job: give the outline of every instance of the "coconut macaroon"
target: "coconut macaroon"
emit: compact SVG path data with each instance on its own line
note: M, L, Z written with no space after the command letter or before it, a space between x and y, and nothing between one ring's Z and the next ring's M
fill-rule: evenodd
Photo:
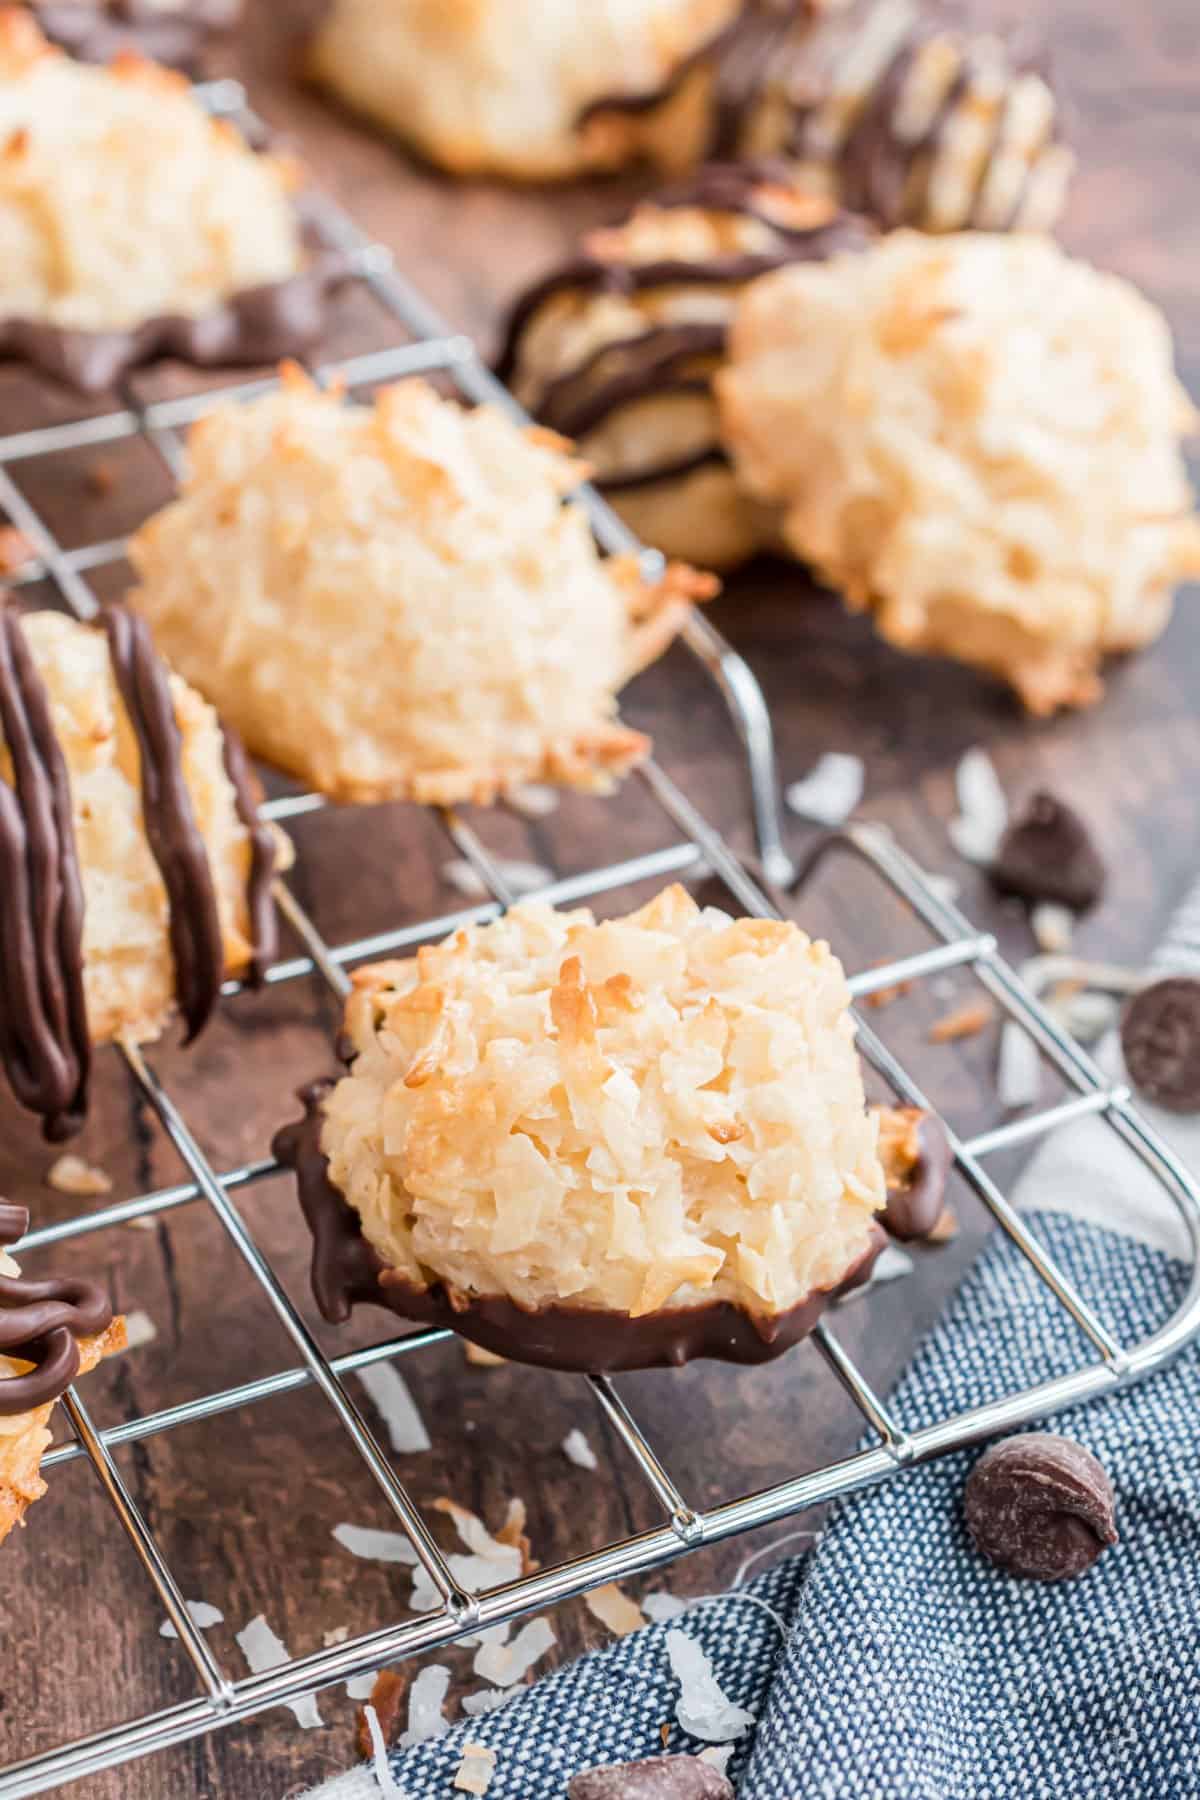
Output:
M582 509L562 500L583 472L546 433L523 431L494 408L467 410L441 399L422 381L403 382L361 407L315 387L293 369L279 390L248 405L225 405L193 428L183 495L144 525L130 547L141 584L129 598L178 667L213 699L255 752L340 800L488 801L517 783L538 778L600 791L645 754L648 740L619 723L614 695L631 675L665 648L686 616L691 595L711 592L712 580L674 569L657 586L644 583L632 561L601 559Z
M773 515L739 488L722 447L711 377L723 359L728 321L749 280L794 261L819 260L870 241L865 224L792 183L785 167L751 163L711 166L638 206L623 224L585 236L582 255L540 281L518 300L511 315L497 371L539 421L575 440L602 491L638 537L672 555L723 568L740 562L773 537Z
M577 0L479 0L469 5L446 6L445 0L333 0L311 44L308 61L312 77L376 124L403 137L428 159L458 174L491 173L532 181L620 167L652 147L656 137L655 103L692 56L738 15L742 0L607 0L603 6L580 5ZM650 104L602 130L581 129L589 107L612 94Z
M969 234L936 239L898 232L861 256L772 274L747 292L732 328L729 365L716 379L726 440L747 489L783 509L783 533L790 547L858 609L869 609L882 636L905 650L955 657L1000 675L1038 715L1098 699L1102 658L1143 646L1163 631L1176 582L1200 571L1200 532L1179 446L1194 413L1173 371L1171 335L1161 314L1128 283L1071 259L1047 240Z
M287 845L256 818L256 795L238 743L225 733L213 709L157 658L143 624L114 608L101 631L48 611L20 617L10 608L0 611L0 882L7 924L0 940L0 1058L20 1102L42 1115L50 1138L69 1136L85 1112L91 1045L116 1040L144 1041L158 1036L178 1005L193 1038L208 1020L226 975L256 974L274 952L271 871Z
M0 1201L0 1348L0 1376L0 1543L23 1519L28 1506L43 1496L47 1486L40 1473L41 1460L52 1439L49 1423L55 1404L78 1375L90 1372L103 1357L119 1352L126 1344L125 1319L114 1317L104 1291L93 1281L59 1277L36 1281L25 1278L9 1250L29 1228L28 1210Z
M312 341L320 326L324 296L335 277L335 258L307 258L294 197L299 173L290 158L253 152L230 123L212 119L180 76L130 54L104 68L77 63L46 42L30 12L7 6L0 16L0 353L22 355L88 390L104 386L129 366L166 351L198 362L261 361Z
M628 917L598 924L587 910L562 913L532 902L404 960L358 970L345 1021L354 1056L348 1075L313 1100L308 1122L278 1134L277 1154L300 1170L302 1198L316 1238L315 1291L328 1317L344 1316L349 1300L369 1297L407 1316L438 1319L503 1355L565 1368L608 1369L677 1362L702 1354L750 1362L776 1356L811 1327L828 1297L865 1268L877 1245L875 1218L885 1199L875 1120L867 1115L843 971L826 944L812 942L793 924L702 911L678 885Z

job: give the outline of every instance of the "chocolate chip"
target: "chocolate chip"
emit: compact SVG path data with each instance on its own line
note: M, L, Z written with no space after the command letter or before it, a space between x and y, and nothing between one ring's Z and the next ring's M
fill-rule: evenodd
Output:
M880 1221L891 1235L905 1241L926 1237L934 1230L943 1214L945 1190L953 1158L945 1127L935 1115L913 1107L877 1107L880 1120L880 1155L886 1177L887 1199Z
M733 1800L734 1791L728 1779L712 1765L690 1755L670 1755L593 1769L574 1776L568 1784L568 1800Z
M1115 1526L1113 1489L1105 1469L1089 1451L1071 1440L1044 1432L1016 1436L989 1448L975 1465L966 1484L964 1500L967 1527L977 1550L1011 1574L1048 1582L1072 1578L1084 1572L1118 1536Z
M1122 1047L1129 1076L1140 1093L1163 1108L1180 1113L1200 1112L1200 980L1181 976L1162 979L1136 994L1125 1008L1121 1024Z
M1015 895L1034 902L1050 901L1082 913L1096 903L1103 891L1107 873L1085 824L1073 809L1046 791L1038 791L1005 831L989 872L993 884L1000 893Z

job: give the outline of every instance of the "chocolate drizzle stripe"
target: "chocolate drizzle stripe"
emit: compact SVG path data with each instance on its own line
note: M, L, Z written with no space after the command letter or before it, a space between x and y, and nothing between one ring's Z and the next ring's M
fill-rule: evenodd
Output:
M93 1281L65 1278L37 1281L0 1274L0 1353L34 1366L27 1372L14 1376L0 1375L0 1416L19 1416L60 1398L78 1373L81 1359L76 1340L103 1332L112 1321L112 1310L104 1291ZM0 1248L17 1244L29 1226L28 1209L0 1202Z
M255 787L244 747L240 738L229 726L223 728L223 754L224 766L234 792L237 814L250 839L251 859L247 896L252 952L247 978L252 986L262 985L267 969L276 958L278 941L277 918L272 893L272 885L276 860L276 840L271 828L260 818Z
M278 1131L271 1146L278 1161L295 1170L301 1204L313 1236L312 1288L322 1315L331 1323L344 1323L355 1303L371 1301L407 1319L444 1326L504 1356L557 1369L600 1373L639 1368L677 1366L701 1356L748 1364L773 1360L810 1332L833 1297L865 1281L885 1239L877 1225L865 1250L835 1289L818 1291L771 1318L755 1317L726 1301L668 1308L640 1317L594 1307L555 1304L536 1310L522 1308L505 1296L453 1296L438 1282L420 1288L388 1269L363 1234L359 1215L332 1183L320 1141L323 1101L333 1084L326 1079L300 1091L305 1118Z
M659 389L659 381L697 358L719 356L724 350L727 329L720 323L696 323L658 327L634 337L611 341L597 349L581 365L550 382L531 408L541 422L569 437L579 438L624 404ZM610 375L600 375L608 362L618 365ZM587 392L587 382L600 374L595 386Z
M19 1102L43 1115L45 1136L58 1142L76 1130L84 1115L91 1054L82 981L83 896L65 761L53 729L46 693L14 610L0 609L0 723L13 767L13 788L0 782L0 871L4 903L0 910L0 1057Z
M140 751L143 823L148 841L166 888L169 906L169 935L175 966L177 994L191 1043L207 1022L219 996L224 970L223 941L215 891L204 841L198 828L184 774L181 736L175 715L166 668L155 652L145 622L120 608L105 609L104 620L115 679Z

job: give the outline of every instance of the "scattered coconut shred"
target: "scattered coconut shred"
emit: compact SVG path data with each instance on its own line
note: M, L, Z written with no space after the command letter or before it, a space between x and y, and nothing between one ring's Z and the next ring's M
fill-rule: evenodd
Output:
M599 1467L597 1458L582 1430L574 1427L564 1440L561 1446L564 1454L571 1463L580 1468L594 1473Z
M155 1340L158 1334L154 1322L144 1310L135 1309L125 1314L126 1332L125 1352L131 1351L141 1347Z
M1030 916L1031 929L1040 950L1048 954L1062 954L1070 950L1074 934L1075 918L1070 909L1062 905L1044 901L1034 907Z
M491 1632L481 1634L485 1640L476 1653L473 1666L476 1675L500 1688L510 1688L519 1683L535 1664L557 1641L555 1632L547 1619L539 1617L523 1626L511 1643L498 1642Z
M530 894L551 883L553 879L552 872L540 865L520 860L495 858L494 863L495 869L512 893L518 897ZM491 891L482 877L471 863L464 858L450 858L441 866L441 875L446 883L465 898L476 899L491 899Z
M206 1602L187 1600L184 1605L193 1623L199 1630L206 1630L224 1622L224 1614L217 1608ZM159 1629L159 1635L166 1639L177 1639L178 1635L177 1629L170 1620L164 1620Z
M786 788L786 803L793 812L811 822L835 828L845 823L861 802L865 783L863 759L850 754L831 752L822 755L810 774Z
M644 1627L647 1619L638 1604L615 1583L609 1583L584 1593L585 1604L594 1617L617 1637L624 1637Z
M1008 803L991 759L983 749L975 747L966 752L959 763L956 775L956 789L960 815L951 821L948 830L952 846L965 860L984 865L993 862L1009 818Z
M380 1792L391 1800L407 1800L404 1790L399 1786L391 1772L384 1735L374 1708L368 1705L364 1710L364 1718L371 1745L373 1770Z
M997 1096L1002 1107L1011 1110L1021 1109L1037 1102L1041 1094L1042 1076L1041 1055L1035 1040L1025 1028L1014 1020L1007 1020L1001 1030L997 1065Z
M259 1614L235 1635L252 1674L264 1673L289 1661L290 1657L285 1645L269 1626L264 1616ZM286 1703L301 1727L305 1729L321 1728L324 1724L314 1694L308 1694L293 1702Z
M464 1747L464 1754L455 1775L453 1785L455 1789L477 1796L486 1795L496 1768L496 1752L488 1747L468 1741Z
M660 1590L644 1595L640 1603L642 1612L648 1620L655 1622L667 1622L679 1616L688 1610L688 1602L664 1590Z
M430 1450L431 1442L422 1418L405 1379L391 1363L380 1363L357 1370L358 1379L367 1392L386 1425L392 1450L398 1454L412 1454Z
M755 1720L755 1713L731 1701L724 1693L716 1679L710 1659L698 1641L679 1629L673 1628L666 1633L666 1648L672 1672L680 1684L680 1695L675 1708L675 1716L681 1728L690 1735L709 1743L725 1743L740 1737Z
M980 1000L964 1003L933 1023L929 1028L928 1035L930 1041L939 1044L953 1042L976 1036L983 1032L995 1016L995 1009L989 1001Z
M88 1164L82 1157L73 1153L65 1153L57 1158L45 1175L45 1185L62 1194L77 1197L95 1197L111 1193L114 1184L112 1178L102 1168Z
M442 1738L450 1729L443 1710L451 1679L449 1669L439 1664L431 1664L422 1668L415 1678L409 1690L408 1726L400 1739L400 1746L404 1748Z
M353 1555L362 1559L411 1566L418 1564L419 1559L415 1548L409 1539L400 1533L342 1523L333 1528L332 1535L339 1544Z

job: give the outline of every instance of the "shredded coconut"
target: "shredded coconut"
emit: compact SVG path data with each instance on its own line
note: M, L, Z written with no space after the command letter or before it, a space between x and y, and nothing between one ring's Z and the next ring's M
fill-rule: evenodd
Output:
M1041 1093L1042 1077L1041 1059L1037 1044L1029 1032L1014 1020L1007 1020L1001 1030L997 1066L997 1095L1001 1105L1007 1109L1019 1109L1036 1103Z
M644 1595L641 1601L641 1609L646 1619L658 1623L672 1620L687 1611L688 1603L679 1597L666 1591L657 1591Z
M464 1747L464 1754L455 1775L453 1784L456 1789L477 1796L483 1796L489 1788L496 1766L496 1752L485 1746L469 1742Z
M399 1741L404 1748L443 1737L450 1727L443 1713L443 1708L450 1682L450 1670L441 1664L430 1664L422 1668L413 1682L409 1692L408 1728Z
M578 1428L572 1428L563 1442L562 1449L567 1459L578 1467L593 1472L598 1469L598 1460L582 1430Z
M948 829L951 842L961 856L977 864L988 864L994 859L1009 816L1008 802L990 757L982 748L974 747L966 752L958 765L956 780L959 815L951 821Z
M666 1633L666 1648L672 1672L680 1684L680 1696L674 1712L680 1727L690 1735L708 1742L722 1743L740 1737L754 1721L756 1714L732 1701L725 1695L715 1677L710 1659L698 1641L679 1629L673 1628Z
M380 1363L357 1370L358 1378L370 1396L386 1425L392 1449L399 1454L419 1453L431 1449L431 1442L420 1413L404 1378L391 1363Z
M829 752L822 755L810 774L787 788L785 798L790 809L807 820L833 828L843 825L860 803L865 786L865 772L862 758L846 753Z
M206 1630L224 1622L224 1615L218 1608L206 1602L189 1600L184 1602L189 1616L198 1629ZM176 1628L170 1620L164 1620L160 1627L159 1636L168 1639L175 1639L179 1636Z
M381 1792L391 1800L407 1800L404 1790L397 1784L391 1770L387 1754L387 1748L378 1716L374 1708L368 1704L364 1708L364 1715L372 1747L372 1764L376 1781Z
M236 1640L244 1655L252 1673L263 1673L288 1662L290 1657L285 1645L269 1626L264 1616L260 1614L251 1620L236 1636ZM306 1694L296 1701L286 1703L301 1727L305 1729L321 1728L324 1724L314 1694Z
M1046 902L1034 906L1030 918L1031 929L1039 947L1044 953L1053 954L1064 953L1070 950L1074 934L1075 916L1068 907Z
M509 1688L521 1681L533 1666L557 1642L554 1630L545 1618L537 1618L524 1625L510 1644L484 1643L476 1654L473 1665L475 1674L501 1688Z
M408 1538L399 1533L380 1529L359 1527L343 1522L334 1528L332 1534L337 1542L352 1554L366 1560L417 1566L419 1562L417 1551Z
M48 1171L45 1178L46 1185L62 1194L78 1197L94 1197L109 1194L113 1187L112 1179L102 1168L90 1164L77 1154L65 1153L57 1158Z
M133 1350L155 1340L158 1334L155 1324L145 1311L137 1308L125 1315L126 1329L125 1350Z
M370 1671L362 1675L352 1678L345 1683L345 1690L348 1697L355 1701L369 1701L374 1691L378 1671Z
M594 1617L618 1637L624 1637L642 1628L647 1623L641 1608L616 1583L609 1583L584 1593L585 1604Z
M462 1696L461 1709L468 1717L488 1714L499 1710L526 1690L518 1684L505 1688L489 1688Z

